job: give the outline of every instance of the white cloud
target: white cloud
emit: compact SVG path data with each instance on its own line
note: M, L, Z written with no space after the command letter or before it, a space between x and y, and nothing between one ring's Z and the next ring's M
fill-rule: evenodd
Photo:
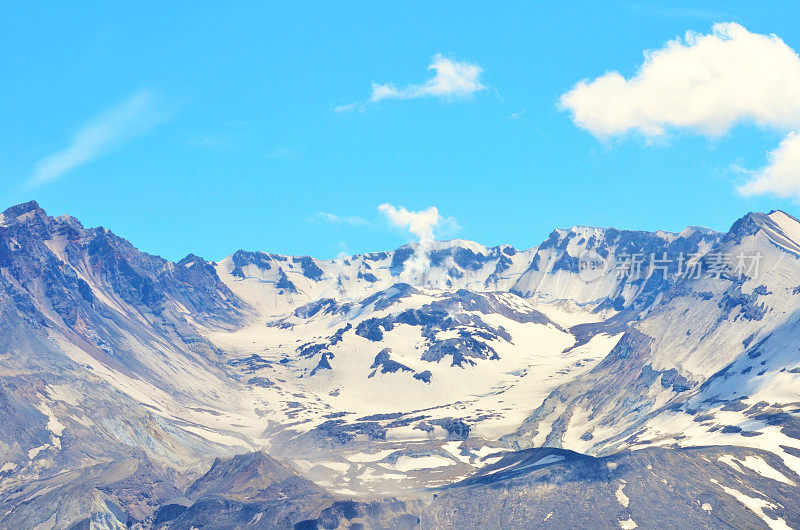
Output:
M782 141L776 149L769 154L767 165L760 170L751 173L752 177L750 181L738 189L745 195L757 195L769 193L783 198L800 197L800 135L793 131Z
M378 207L379 211L385 215L391 224L417 237L419 244L414 257L406 262L403 272L413 275L422 273L430 266L428 253L435 238L436 229L455 230L457 226L455 219L451 217L445 217L441 215L436 207L431 207L425 210L415 211L408 210L404 207L396 207L385 202Z
M154 95L150 90L142 89L110 109L96 116L76 132L67 147L37 162L32 175L28 182L28 186L36 186L60 178L68 172L89 162L105 154L119 144L145 133L168 117L159 109Z
M644 62L634 76L627 79L617 72L610 72L593 80L582 80L560 98L559 108L569 111L575 124L602 139L636 131L649 138L661 136L671 130L686 130L712 137L723 135L738 123L749 123L783 132L800 131L800 56L777 36L753 33L736 23L714 24L710 34L687 33L684 38L676 38L658 50L645 52ZM790 134L770 156L767 167L753 173L753 180L739 189L746 194L773 193L782 196L800 196L800 143L795 134Z
M391 84L372 84L371 102L378 102L385 99L411 99L425 97L452 98L461 98L468 97L486 88L480 81L481 68L476 64L456 61L437 53L428 69L434 71L434 76L423 83L409 85L403 88L398 88Z
M333 224L341 224L355 226L365 226L371 224L367 220L359 216L344 216L326 212L319 212L311 219L318 219Z
M385 202L378 207L379 211L387 217L391 224L407 231L418 238L421 243L431 243L434 239L434 229L440 222L442 218L439 213L437 207L431 207L426 210L414 211L410 211L403 207L398 208Z
M361 113L365 112L367 104L375 104L383 100L391 99L406 100L427 97L434 97L442 99L466 98L486 89L480 80L481 68L476 64L454 60L437 53L428 68L434 72L434 76L419 84L412 84L402 88L397 88L393 83L383 84L373 83L369 100L365 102L355 102L339 105L333 108L334 113L341 114L357 111Z
M576 124L599 137L615 136L636 130L647 136L659 136L671 127L692 129L706 135L720 135L729 130L735 123L749 120L763 126L790 128L800 124L800 60L797 53L776 36L751 33L737 23L714 24L711 35L688 33L684 39L671 40L661 50L645 52L645 61L634 77L627 79L617 72L611 72L591 81L581 81L560 99L561 107L570 111Z

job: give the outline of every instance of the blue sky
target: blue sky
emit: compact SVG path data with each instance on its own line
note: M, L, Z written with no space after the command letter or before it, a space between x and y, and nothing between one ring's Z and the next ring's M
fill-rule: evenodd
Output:
M747 211L781 208L798 215L794 161L800 162L788 145L798 124L793 107L780 98L796 96L793 58L783 50L800 50L800 6L795 2L573 3L569 6L483 3L466 10L461 2L345 3L139 3L114 7L105 3L4 5L0 10L0 208L35 198L50 214L73 214L89 226L106 226L148 252L178 260L190 251L216 260L240 248L323 257L392 248L422 235L382 203L413 210L439 209L435 237L472 239L488 245L507 243L524 248L539 244L553 228L584 224L624 228L680 230L689 223L724 229ZM659 81L617 86L610 96L592 82L614 70L627 81L642 67L644 50L656 50L690 30L708 36L715 23L733 22L721 38L753 47L765 81L731 96L724 89L755 78L729 57L711 61L723 88L707 82L708 113L676 114ZM452 79L436 80L435 61L456 69ZM585 79L586 90L565 104L564 95ZM771 105L736 99L764 92ZM784 140L787 146L772 162L770 156ZM707 64L697 52L686 60Z

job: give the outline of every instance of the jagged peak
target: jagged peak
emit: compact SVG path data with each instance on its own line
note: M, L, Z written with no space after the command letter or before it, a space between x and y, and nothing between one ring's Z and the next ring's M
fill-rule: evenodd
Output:
M615 230L612 228L608 228L600 227L585 225L574 225L569 229L557 229L557 231L567 234L571 232L577 234L585 232L596 232L600 233L605 232L609 230Z
M760 212L750 212L735 221L731 227L727 234L726 239L734 238L739 239L746 236L753 235L764 228L777 228L777 223L770 216L778 212L777 210L767 214Z
M677 234L682 237L689 237L695 233L700 233L704 235L718 235L721 233L718 231L707 227L696 225L690 225Z
M781 210L773 210L768 213L756 212L751 212L735 221L723 241L737 243L741 242L744 238L762 233L774 244L780 248L796 255L800 255L800 221L793 216Z
M216 458L212 466L207 473L194 482L187 490L187 496L191 498L212 495L234 495L248 494L252 496L265 491L271 485L276 484L296 476L293 470L285 464L271 457L261 450L251 453L240 454L227 459ZM303 484L310 489L317 488L311 482L300 478L299 484Z
M177 266L178 265L189 267L197 263L201 263L205 264L206 260L199 256L193 253L189 253L184 258L177 262Z
M46 213L35 200L34 200L18 204L7 209L0 214L0 226L3 226L22 221L33 215L37 215L46 216Z

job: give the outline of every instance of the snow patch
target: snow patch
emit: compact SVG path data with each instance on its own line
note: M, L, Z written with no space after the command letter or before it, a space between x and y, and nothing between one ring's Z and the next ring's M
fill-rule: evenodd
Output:
M723 491L734 498L759 517L773 530L792 530L783 518L772 519L765 514L764 508L775 509L776 505L763 499L750 497L735 489L724 486L714 479L710 479L711 482L721 487Z
M397 459L395 467L398 471L406 472L409 471L434 468L450 466L456 463L448 458L434 455L421 457L412 457L404 455Z
M624 488L626 484L625 481L621 481L615 493L616 497L618 501L622 506L626 508L629 506L630 500L624 492Z

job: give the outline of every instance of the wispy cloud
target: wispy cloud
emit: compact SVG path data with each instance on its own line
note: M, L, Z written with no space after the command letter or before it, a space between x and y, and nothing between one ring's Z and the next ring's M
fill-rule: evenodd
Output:
M369 221L359 216L343 215L339 215L327 212L319 212L308 219L311 221L318 220L333 224L356 226L366 226L370 224Z
M36 163L31 177L27 183L30 188L61 178L69 172L91 161L104 155L121 144L145 133L168 118L168 114L159 106L157 98L150 90L142 89L118 104L94 117L76 132L67 147L42 159Z
M354 103L345 104L334 107L334 112L338 114L351 112L352 111L357 110L360 112L364 112L365 108L363 104L352 102Z
M435 72L435 76L420 84L412 84L398 89L392 84L372 84L371 102L376 102L386 99L412 99L424 97L455 98L461 98L468 97L486 88L480 81L481 68L476 64L456 61L446 57L441 54L437 54L427 69Z
M527 110L523 109L521 110L513 113L508 117L513 120L518 120L522 118L525 114Z
M770 155L766 166L751 173L751 180L739 189L744 194L771 194L800 197L800 127L800 56L777 36L753 33L736 23L714 24L710 34L702 35L690 32L669 42L661 49L645 52L645 60L635 75L627 79L617 72L610 72L593 80L582 80L560 98L560 107L570 112L574 123L599 138L619 136L635 131L650 139L664 136L669 130L687 130L714 138L726 133L739 123L751 123L790 135Z
M405 100L430 97L445 99L467 98L488 88L481 81L482 68L476 64L452 59L440 54L436 54L427 69L435 74L422 83L412 84L399 88L392 83L372 83L371 93L367 103L374 104L388 99ZM334 112L343 113L355 111L364 112L366 104L358 102L354 102L344 105L340 105L334 108Z

